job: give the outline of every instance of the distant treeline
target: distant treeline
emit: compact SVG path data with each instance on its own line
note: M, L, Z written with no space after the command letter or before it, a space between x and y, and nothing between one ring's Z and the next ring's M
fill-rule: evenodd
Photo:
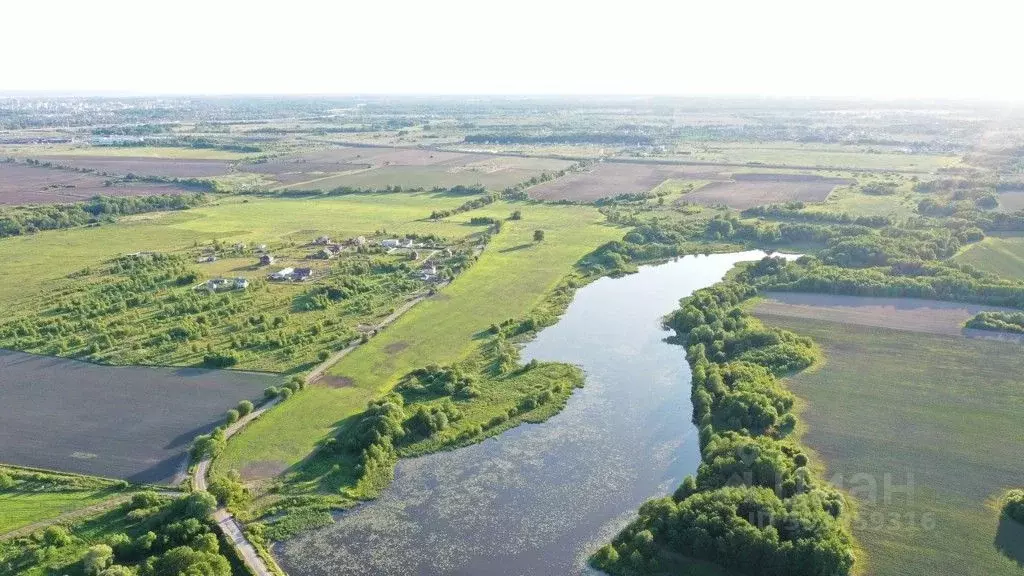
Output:
M566 144L647 145L655 144L651 135L642 132L629 130L631 131L581 131L559 132L543 134L505 133L483 133L471 134L464 137L464 142L471 144Z
M157 211L186 209L204 204L208 198L202 193L181 195L162 195L127 197L117 197L97 196L85 202L70 204L54 204L0 208L0 238L28 234L40 231L74 227L106 221L112 221L118 216Z
M743 211L742 215L746 217L759 217L784 220L795 220L819 223L855 224L876 228L888 226L893 223L891 218L887 216L855 216L845 213L813 211L805 211L806 205L802 202L791 202L783 204L774 204L755 207Z

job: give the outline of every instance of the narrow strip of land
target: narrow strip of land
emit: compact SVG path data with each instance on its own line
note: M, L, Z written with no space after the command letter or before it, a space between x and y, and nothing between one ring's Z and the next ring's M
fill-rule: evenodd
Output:
M269 569L254 547L246 538L239 522L223 506L214 511L213 517L218 527L241 558L245 564L255 576L275 576L275 572ZM271 400L225 429L225 439L229 438L249 423L262 415L280 401L279 397ZM212 459L208 456L202 459L196 466L192 479L192 489L198 491L206 491L208 487L207 478Z

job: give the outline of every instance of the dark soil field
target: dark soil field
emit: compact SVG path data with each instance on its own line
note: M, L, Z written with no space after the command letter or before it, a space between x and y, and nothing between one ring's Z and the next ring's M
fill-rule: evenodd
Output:
M532 198L547 200L567 200L587 202L629 193L641 193L649 191L668 179L675 178L702 179L722 179L721 175L713 169L706 167L680 166L635 163L602 163L584 172L569 174L561 178L530 188L529 193Z
M71 171L9 163L0 163L0 205L17 205L47 203L66 203L83 201L97 195L114 196L132 196L187 193L187 189L173 185L142 183L108 186L103 185L109 178L97 175Z
M862 297L804 293L769 293L763 293L764 299L756 304L754 311L758 316L772 316L807 319L932 334L1001 338L998 332L964 329L963 324L980 311L1007 310L998 307L919 299Z
M713 182L685 195L683 201L705 205L725 205L738 209L745 209L762 205L794 201L811 202L823 202L836 186L852 184L852 180L839 178L828 178L812 175L778 174L735 174L732 181Z
M133 174L141 176L157 176L181 178L208 178L225 175L230 171L230 164L223 160L118 156L99 156L54 155L37 157L40 161L49 162L57 165L88 169L111 175L122 175Z
M172 368L110 367L63 359L0 350L0 462L17 465L125 479L134 482L171 483L183 472L188 446L197 434L208 432L223 419L224 412L244 399L259 400L265 387L279 382L277 377L251 373Z

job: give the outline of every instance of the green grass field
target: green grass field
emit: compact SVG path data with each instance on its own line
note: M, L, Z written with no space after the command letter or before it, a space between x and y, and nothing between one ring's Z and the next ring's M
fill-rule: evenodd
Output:
M825 366L790 379L791 389L809 404L802 417L808 426L803 440L823 457L830 478L840 474L858 503L859 517L852 528L863 551L859 563L865 574L892 576L976 576L1021 575L1021 565L996 550L996 540L1007 536L991 500L999 497L1005 489L1020 484L1024 447L1019 418L1024 411L1024 359L1019 344L930 335L765 315L765 322L811 337L824 348ZM910 495L885 488L887 481L899 488L908 486L908 474L912 476ZM875 481L878 490L872 497L865 488Z
M10 304L22 297L33 295L56 282L62 282L69 273L94 265L117 255L145 251L171 251L218 239L224 242L268 243L293 240L302 244L321 234L337 238L372 234L378 230L400 233L435 234L451 238L465 236L477 230L460 222L433 222L427 219L432 210L456 208L468 198L432 193L412 194L374 194L343 196L320 199L226 198L215 204L185 211L144 214L125 218L117 224L43 232L33 235L0 239L0 258L9 277L18 281L0 283L0 304Z
M771 165L785 165L811 167L902 171L911 172L933 172L938 169L955 165L960 162L959 157L888 152L869 152L862 147L818 144L776 143L727 143L715 142L705 146L694 147L691 158L698 161L733 163L759 163Z
M307 390L263 416L230 441L225 452L214 462L217 470L242 469L261 462L290 467L301 460L344 419L363 410L367 402L393 386L397 379L411 370L430 364L450 364L473 351L473 344L491 324L529 313L581 258L606 241L621 238L625 230L604 224L603 217L593 207L509 204L502 202L449 219L449 225L460 225L477 216L507 217L513 209L522 209L522 221L507 221L501 233L495 236L477 263L434 297L418 305L368 343L354 351L331 370L332 375L351 379L352 385L340 388L316 387ZM544 229L547 239L537 244L532 239L534 229Z
M87 508L128 493L121 482L92 477L47 472L0 466L0 535L36 523L52 519L64 514Z
M1012 279L1024 279L1024 236L1004 236L1002 237L988 237L978 243L970 245L955 257L956 262L971 265L981 270Z
M115 497L109 490L91 490L87 491L61 492L0 492L0 535L34 523L51 519L61 515L95 505Z

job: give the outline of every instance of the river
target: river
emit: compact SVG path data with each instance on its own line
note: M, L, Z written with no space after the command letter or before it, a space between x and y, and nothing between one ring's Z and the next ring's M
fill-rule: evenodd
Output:
M477 445L399 462L394 482L379 499L339 515L336 523L279 545L275 551L281 566L292 576L379 575L566 575L590 573L585 559L627 523L644 500L672 492L684 476L695 471L700 459L695 425L691 424L690 373L682 348L664 341L671 333L662 329L660 319L677 308L679 299L720 280L737 262L762 258L762 251L684 257L661 265L641 267L637 273L618 278L602 278L580 289L558 324L544 329L523 350L522 358L577 364L587 373L585 387L575 392L562 412L544 423L523 425Z

